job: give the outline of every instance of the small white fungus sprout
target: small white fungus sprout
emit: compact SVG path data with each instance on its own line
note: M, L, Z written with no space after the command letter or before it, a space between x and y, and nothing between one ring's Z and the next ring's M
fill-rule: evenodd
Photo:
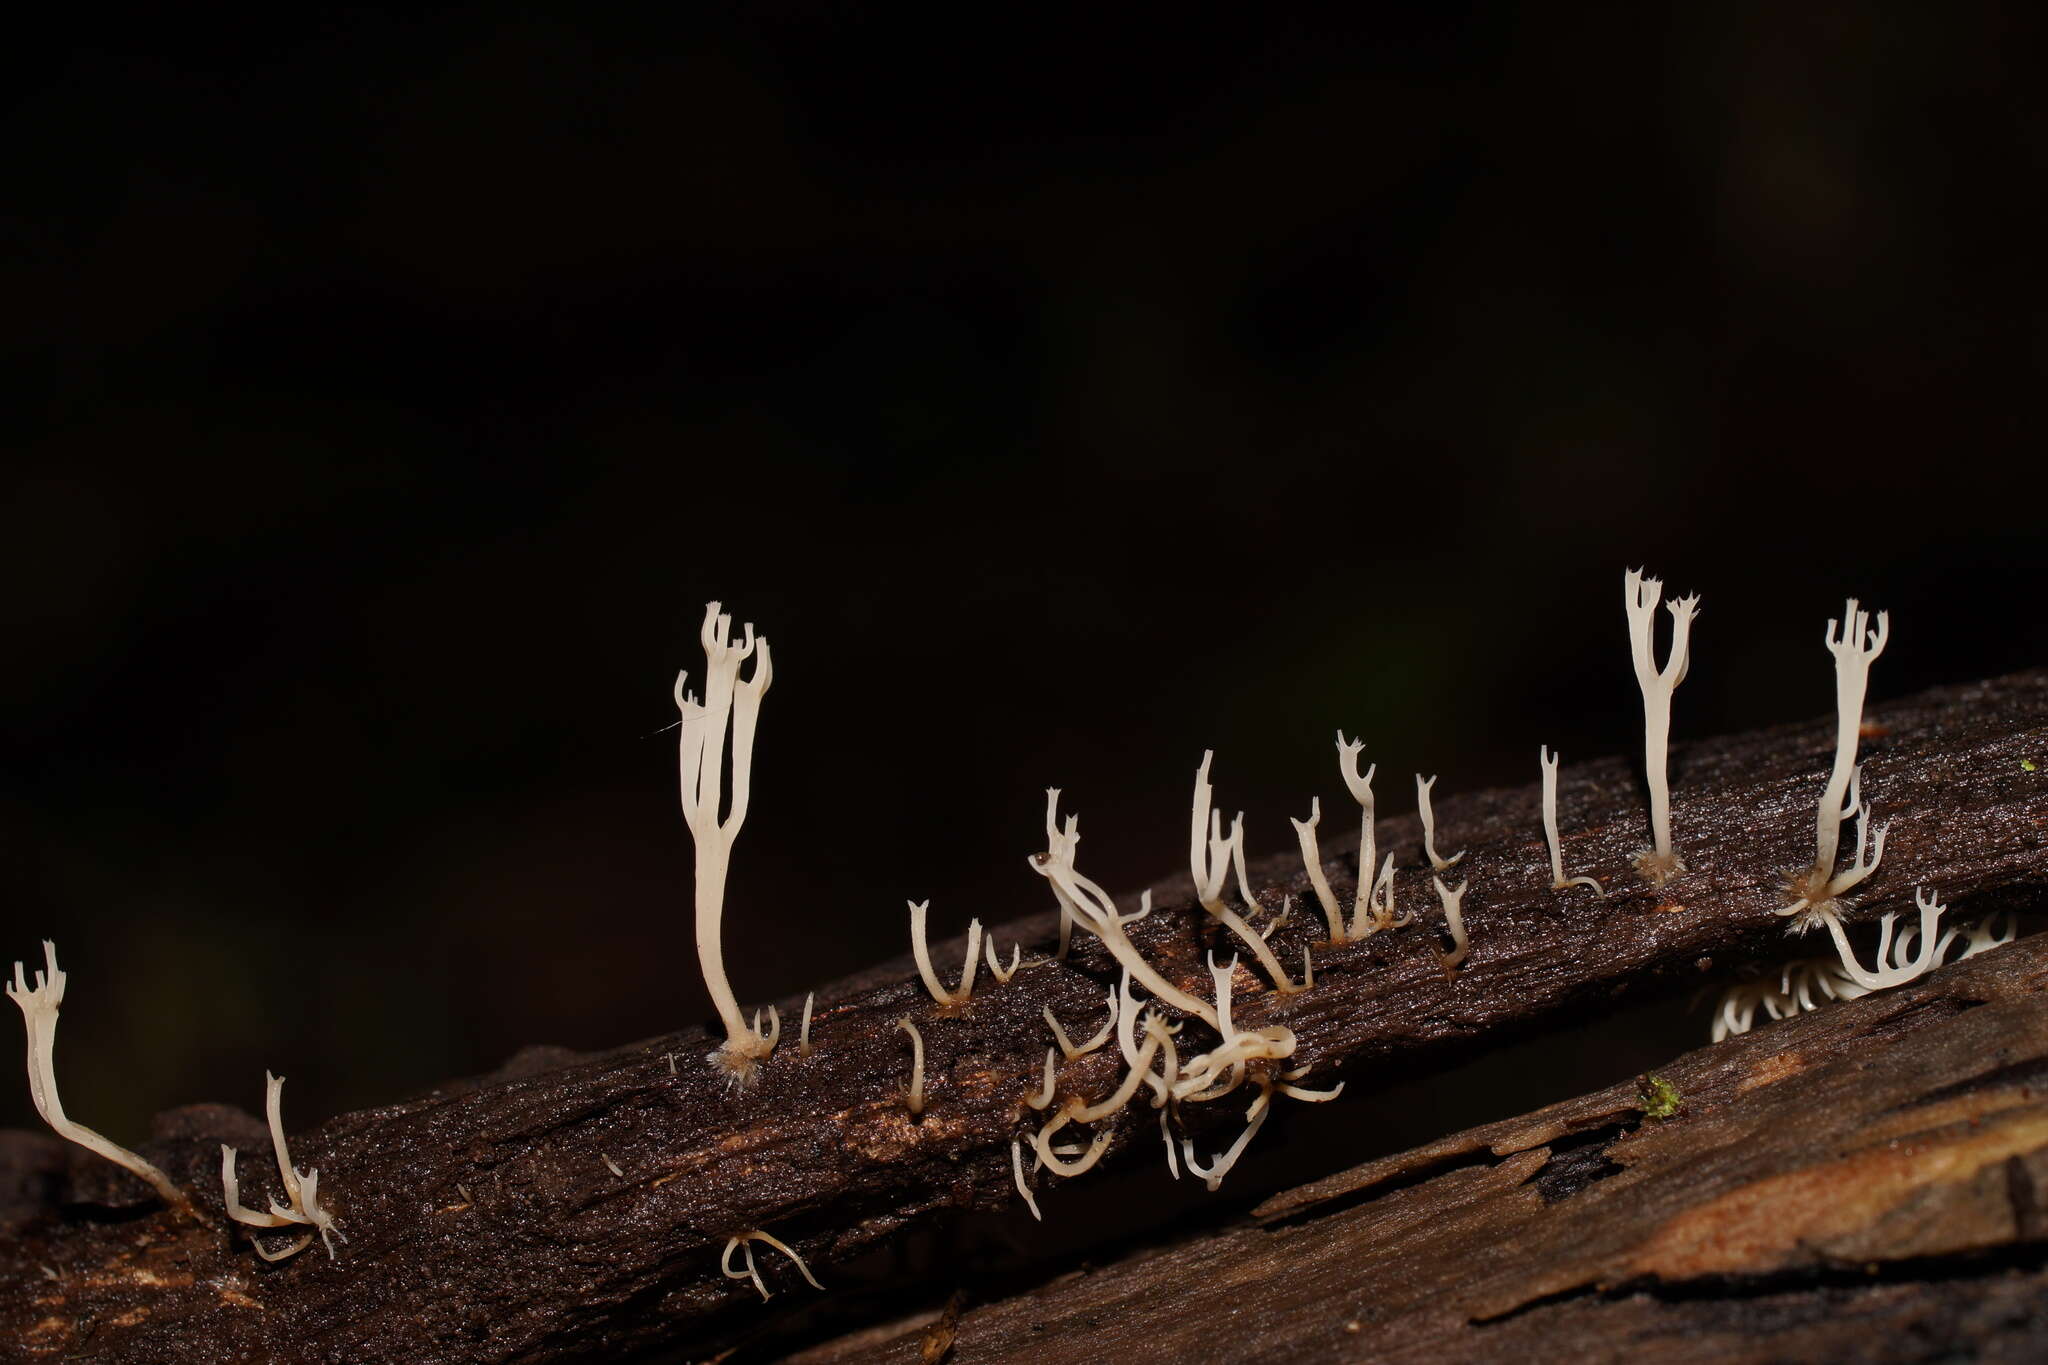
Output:
M921 1115L924 1104L923 1084L924 1080L924 1050L921 1033L908 1016L899 1020L898 1028L908 1033L911 1039L913 1050L913 1064L910 1085L905 1095L912 1117Z
M1017 1189L1027 1205L1034 1220L1042 1221L1042 1216L1031 1191L1026 1182L1021 1156L1021 1144L1019 1139L1013 1138L1010 1143L1012 1156L1013 1177Z
M1564 872L1557 814L1557 771L1559 756L1551 754L1546 745L1539 748L1539 761L1542 772L1542 816L1553 878L1552 890L1563 890L1573 885L1585 884L1604 897L1604 889L1595 878L1585 875L1567 878Z
M224 1143L221 1148L224 1207L231 1219L252 1227L274 1228L301 1225L313 1228L275 1252L266 1249L252 1232L251 1240L259 1255L269 1261L281 1260L307 1248L317 1231L331 1258L335 1259L334 1238L346 1239L337 1226L331 1211L321 1205L318 1196L318 1170L298 1171L291 1162L281 1118L281 1093L285 1078L266 1073L266 1111L275 1157L289 1207L271 1201L267 1212L249 1209L240 1203L235 1148Z
M1423 830L1425 853L1433 868L1439 873L1447 871L1465 856L1463 850L1445 859L1437 853L1434 840L1435 821L1431 799L1431 793L1436 777L1432 776L1426 780L1418 773L1415 778L1418 810Z
M1873 630L1868 616L1851 597L1840 622L1830 619L1824 643L1835 658L1838 732L1834 764L1818 805L1815 861L1810 867L1789 875L1788 890L1794 901L1776 913L1795 917L1788 931L1800 934L1817 925L1835 926L1842 896L1870 875L1881 861L1886 829L1880 829L1866 852L1868 810L1861 801L1856 755L1870 664L1881 654L1888 640L1888 613L1880 612ZM1835 870L1843 820L1856 819L1851 864L1838 874Z
M1208 775L1214 751L1206 751L1196 775L1192 807L1190 846L1190 868L1198 899L1204 910L1238 937L1264 967L1278 992L1285 994L1304 989L1292 982L1268 944L1235 912L1226 907L1223 900L1226 879L1234 869L1240 897L1249 908L1259 905L1248 889L1243 852L1243 815L1239 812L1226 839L1221 832L1220 813L1212 809L1213 791Z
M686 672L678 674L673 694L680 713L679 768L682 809L695 846L695 927L702 973L727 1034L726 1042L706 1058L743 1085L751 1082L759 1064L771 1055L779 1038L780 1021L771 1005L769 1030L760 1030L758 1011L750 1027L728 982L722 958L722 913L732 845L746 817L750 794L752 749L761 700L772 680L772 662L767 638L756 638L751 622L743 627L744 642L736 647L731 641L731 618L709 602L699 637L706 654L705 698L701 704L685 690ZM728 725L732 733L730 803L722 802ZM756 660L748 678L739 678L740 665L751 656Z
M1072 1042L1048 1005L1042 1011L1042 1015L1049 1026L1064 1057L1070 1060L1097 1050L1108 1041L1118 1022L1118 994L1113 989L1108 996L1109 1015L1101 1029L1086 1042L1078 1045Z
M1454 888L1447 888L1441 878L1432 878L1440 901L1454 946L1449 954L1440 954L1442 964L1448 976L1465 960L1468 953L1468 935L1463 921L1461 905L1468 883L1462 882Z
M1698 611L1698 595L1666 603L1673 620L1670 651L1661 671L1654 663L1655 609L1663 593L1661 580L1644 577L1639 569L1625 573L1625 600L1634 669L1643 700L1645 723L1645 769L1650 799L1653 846L1637 856L1636 868L1652 886L1659 887L1686 869L1671 840L1668 756L1672 694L1688 673L1690 627Z
M1019 969L1022 947L1021 943L1014 944L1010 965L1006 968L1001 965L999 954L995 946L993 933L983 940L984 953L989 971L999 984L1007 984L1014 976Z
M44 940L46 970L35 971L33 988L25 982L23 963L15 962L12 982L5 985L5 993L22 1010L27 1038L27 1072L32 1100L39 1114L59 1136L87 1149L140 1177L176 1212L198 1217L189 1197L157 1166L91 1129L68 1118L59 1095L54 1071L53 1050L68 975L58 968L53 941Z
M1049 1047L1046 1052L1044 1065L1042 1090L1037 1094L1026 1099L1026 1104L1034 1110L1043 1110L1051 1103L1055 1093L1055 1065L1056 1049Z
M978 919L971 921L959 988L950 991L943 987L932 965L927 938L926 917L929 901L923 902L908 902L911 919L911 942L918 970L932 996L943 1007L963 1006L971 997L973 984L981 953L983 930Z
M822 1292L823 1286L816 1280L799 1254L777 1238L760 1229L751 1229L728 1239L721 1258L721 1268L728 1279L750 1279L764 1302L771 1297L758 1271L750 1244L755 1241L761 1241L779 1250L795 1264L807 1282ZM745 1263L743 1272L733 1269L732 1258L736 1250L743 1251Z
M801 1023L799 1045L799 1056L808 1056L811 1052L810 1029L816 992L807 993Z

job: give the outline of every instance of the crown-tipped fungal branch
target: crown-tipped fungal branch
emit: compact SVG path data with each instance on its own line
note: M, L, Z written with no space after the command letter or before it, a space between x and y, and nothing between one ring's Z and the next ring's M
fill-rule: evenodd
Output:
M1393 858L1389 853L1375 877L1376 837L1376 812L1372 781L1377 772L1374 764L1361 775L1357 767L1364 740L1346 741L1340 729L1336 739L1341 773L1347 789L1362 811L1357 875L1350 927L1351 938L1358 939L1399 926L1395 919L1392 896Z
M1857 750L1870 665L1883 651L1888 640L1888 612L1878 612L1875 629L1870 627L1869 614L1851 597L1840 621L1830 619L1824 640L1835 661L1838 729L1834 763L1819 802L1816 823L1816 859L1811 866L1790 875L1787 886L1793 902L1776 913L1795 917L1789 931L1800 934L1820 923L1835 928L1840 898L1870 875L1881 862L1886 829L1879 829L1872 844L1866 849L1868 810L1861 801ZM1835 872L1842 823L1851 817L1857 821L1850 866L1839 873Z
M23 964L15 961L12 981L4 986L5 993L22 1010L27 1038L27 1073L32 1100L39 1114L58 1135L126 1169L147 1182L174 1211L197 1218L190 1197L157 1166L66 1115L57 1087L53 1056L57 1026L68 975L58 968L53 941L43 940L47 969L35 971L33 988L26 983Z
M750 1028L728 982L722 958L722 914L732 846L748 812L752 751L761 700L772 680L772 661L767 638L757 638L750 622L743 627L743 644L731 642L731 620L716 601L708 604L699 637L706 654L705 696L701 704L685 689L686 673L678 673L673 694L680 714L679 767L682 810L695 846L695 928L702 973L727 1034L727 1041L706 1058L744 1083L751 1080L755 1067L772 1053L779 1035L780 1019L770 1006L771 1029L762 1032L758 1015ZM732 786L729 803L722 799L728 725L731 731ZM751 656L755 663L747 679L739 678L741 664Z
M1663 592L1661 580L1644 577L1641 570L1628 570L1625 575L1625 600L1634 670L1643 699L1645 723L1645 769L1651 807L1652 847L1637 855L1636 868L1652 886L1659 887L1686 868L1671 839L1668 756L1672 694L1689 671L1689 635L1700 602L1697 594L1665 604L1672 617L1671 645L1664 666L1659 670L1654 661L1655 610Z

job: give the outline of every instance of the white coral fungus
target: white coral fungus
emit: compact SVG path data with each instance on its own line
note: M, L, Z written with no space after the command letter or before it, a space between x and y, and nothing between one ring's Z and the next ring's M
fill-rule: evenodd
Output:
M12 982L5 985L5 993L22 1011L27 1039L27 1071L32 1100L39 1114L59 1136L83 1147L137 1175L152 1186L173 1210L196 1217L190 1198L158 1166L65 1115L54 1072L54 1041L68 975L58 968L53 941L44 940L46 969L35 971L33 988L26 983L22 962L14 962Z
M281 1095L284 1078L266 1072L266 1113L281 1182L290 1205L285 1207L272 1200L267 1212L247 1208L240 1202L235 1149L225 1143L221 1145L223 1198L227 1214L236 1221L252 1227L277 1228L299 1225L312 1229L272 1252L252 1232L251 1241L260 1256L269 1261L281 1260L307 1248L317 1231L331 1259L335 1258L334 1239L347 1240L336 1225L334 1214L319 1201L319 1170L298 1171L291 1162L281 1118Z
M1642 696L1645 722L1645 770L1650 799L1653 846L1637 856L1636 867L1651 885L1659 887L1686 868L1671 838L1668 754L1672 694L1689 672L1689 635L1700 601L1696 595L1666 603L1672 618L1671 646L1661 670L1654 662L1655 609L1662 595L1662 581L1644 577L1639 569L1625 573L1625 600L1634 670Z
M702 973L727 1034L726 1042L706 1058L743 1085L752 1081L757 1065L772 1054L780 1033L779 1015L769 1006L770 1028L761 1030L758 1011L750 1027L728 982L722 958L722 914L732 846L748 812L752 751L761 700L772 680L772 661L767 638L756 638L751 622L743 627L744 642L736 647L731 640L731 618L709 602L699 636L706 655L705 695L701 704L685 689L686 673L678 673L673 694L680 713L679 765L681 800L685 820L695 846L695 927ZM729 803L722 799L728 727L731 733L732 788ZM751 656L755 664L746 680L739 677L741 664Z
M1542 817L1549 854L1554 890L1563 890L1578 884L1590 886L1596 893L1604 896L1604 889L1595 878L1585 875L1567 878L1564 872L1557 814L1557 770L1560 756L1551 754L1546 745L1539 748L1539 761L1542 773Z
M760 1229L751 1229L729 1239L722 1254L721 1268L728 1279L750 1279L765 1303L771 1296L758 1271L751 1245L755 1241L763 1242L779 1250L795 1264L806 1281L822 1292L823 1286L816 1280L799 1254L774 1236ZM732 1264L732 1255L737 1250L743 1251L745 1263L744 1271L736 1271Z
M1847 601L1842 620L1830 620L1824 642L1835 659L1837 708L1837 745L1829 778L1819 801L1816 826L1816 858L1811 866L1788 875L1788 891L1794 900L1776 913L1794 918L1788 932L1803 933L1819 924L1835 929L1842 897L1876 870L1882 857L1886 829L1880 829L1866 849L1869 809L1862 804L1856 755L1870 664L1881 654L1888 639L1888 613L1879 612L1874 630L1869 626L1869 614L1852 598ZM1839 873L1835 871L1843 820L1856 819L1850 865Z

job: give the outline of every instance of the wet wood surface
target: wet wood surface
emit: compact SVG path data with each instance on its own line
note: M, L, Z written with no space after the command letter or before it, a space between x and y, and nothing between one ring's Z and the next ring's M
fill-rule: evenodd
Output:
M219 1142L242 1149L243 1200L257 1205L277 1193L260 1126L238 1110L207 1104L165 1114L143 1151L194 1192L206 1218L180 1223L119 1171L31 1134L0 1143L0 1354L19 1359L405 1361L537 1361L658 1347L706 1354L758 1330L808 1287L774 1251L759 1252L774 1304L719 1271L728 1238L761 1227L796 1247L819 1277L944 1211L1014 1206L1010 1145L1042 1121L1024 1102L1039 1087L1049 1006L1074 1032L1094 1031L1118 971L1098 943L1079 935L1070 958L979 985L966 1007L938 1007L902 959L820 992L810 1055L796 1053L793 1027L752 1088L734 1089L702 1059L713 1043L696 1030L585 1057L535 1048L500 1072L293 1134L297 1164L318 1167L349 1240L333 1261L316 1249L277 1264L262 1263L220 1217ZM1297 856L1257 864L1252 884L1267 909L1292 894L1297 911L1271 939L1283 963L1314 954L1316 987L1281 997L1248 969L1237 972L1239 1023L1290 1027L1317 1084L1403 1075L1638 995L1688 993L1738 963L1783 955L1784 873L1812 861L1813 815L1831 756L1832 718L1675 750L1674 830L1689 871L1659 892L1629 870L1645 839L1645 804L1633 764L1617 759L1565 768L1560 792L1568 872L1600 876L1612 894L1552 890L1534 786L1439 799L1438 846L1462 850L1471 955L1453 976L1440 966L1440 925L1413 815L1380 821L1381 849L1396 854L1400 906L1424 911L1422 924L1346 946L1317 945L1322 923ZM1891 835L1856 919L1909 904L1916 884L1937 885L1962 915L2040 905L2048 879L2047 673L1936 691L1872 710L1863 749L1863 791ZM1149 959L1183 988L1206 994L1205 954L1229 948L1189 899L1185 874L1155 887L1156 911L1129 931ZM1149 1109L1113 1118L1106 1165L1158 1158L1156 1118ZM1113 1048L1066 1064L1061 1093L1101 1097L1121 1068ZM1324 858L1339 896L1352 893L1341 814L1326 804ZM907 1016L926 1045L926 1108L909 1113ZM996 932L1038 956L1053 925L1044 914ZM1510 1159L1541 1163L1536 1143L1459 1179L1504 1182ZM958 944L934 952L957 965Z

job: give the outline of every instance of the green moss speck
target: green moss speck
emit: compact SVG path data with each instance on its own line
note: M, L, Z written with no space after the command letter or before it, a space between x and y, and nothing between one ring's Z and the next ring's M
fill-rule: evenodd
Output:
M1683 1112L1683 1101L1676 1087L1666 1079L1653 1075L1645 1075L1638 1078L1638 1091L1642 1109L1647 1118L1661 1120L1674 1117Z

